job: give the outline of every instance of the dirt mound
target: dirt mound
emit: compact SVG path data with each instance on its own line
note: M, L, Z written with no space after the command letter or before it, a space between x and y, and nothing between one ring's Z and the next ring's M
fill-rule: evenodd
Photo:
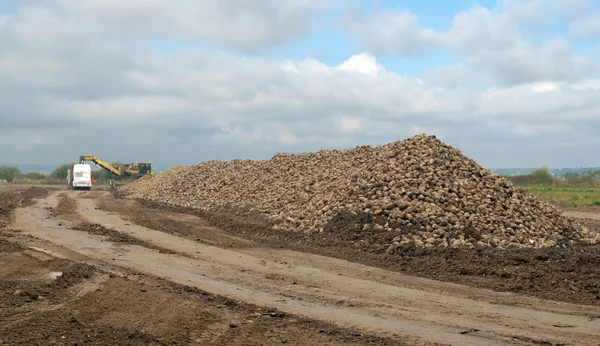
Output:
M46 197L50 192L48 188L33 186L26 189L20 193L21 204L24 205L29 205L33 203L34 203L33 199L38 199Z
M7 241L6 239L0 238L0 254L3 253L10 253L20 251L22 250L22 247L15 243ZM0 233L0 237L4 234Z
M10 216L14 209L18 207L28 205L32 203L34 199L41 198L47 196L49 192L49 189L38 187L30 187L26 189L18 188L12 189L0 190L0 229L6 227L9 223Z
M0 191L0 229L7 226L9 221L9 217L13 210L18 206L19 199L17 193L13 192L4 191Z
M563 216L559 210L514 185L504 178L491 172L465 156L458 150L442 142L433 136L419 135L406 140L375 147L363 146L348 150L323 151L298 155L278 154L269 161L250 160L210 161L194 166L175 167L154 177L138 181L125 187L132 198L140 198L204 210L214 210L226 206L260 212L275 223L274 228L311 233L321 232L335 224L353 225L357 232L389 232L397 235L389 241L392 248L408 245L423 247L527 247L536 248L600 242L599 235Z

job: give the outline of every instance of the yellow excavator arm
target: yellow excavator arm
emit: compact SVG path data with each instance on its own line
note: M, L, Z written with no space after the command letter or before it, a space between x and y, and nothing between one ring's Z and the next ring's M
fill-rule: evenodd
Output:
M80 162L82 163L86 161L92 162L108 170L114 174L118 176L132 176L137 177L148 174L153 176L154 174L151 163L141 163L125 164L121 167L115 167L102 160L95 156L87 155L81 155L80 158Z
M85 161L93 162L98 165L108 170L114 174L120 176L122 175L121 171L95 156L86 155L82 155L81 157L80 155L80 161L81 163Z

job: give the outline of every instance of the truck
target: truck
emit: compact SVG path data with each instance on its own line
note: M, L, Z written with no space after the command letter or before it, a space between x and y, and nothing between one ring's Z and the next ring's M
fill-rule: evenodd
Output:
M68 171L67 178L68 188L74 190L79 189L90 190L92 186L92 173L91 166L88 164L74 164Z

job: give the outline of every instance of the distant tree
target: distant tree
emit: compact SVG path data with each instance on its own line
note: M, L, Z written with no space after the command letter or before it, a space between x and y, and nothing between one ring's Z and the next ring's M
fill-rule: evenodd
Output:
M101 181L106 182L104 181L109 181L113 176L113 174L109 171L104 168L100 168L93 170L92 175L94 178L94 180L99 182Z
M110 180L111 179L116 180L120 180L123 178L113 174L112 172L102 167L98 167L100 168L95 169L92 174L93 174L95 181L99 181L106 182ZM113 167L118 168L124 165L120 162L118 161L114 161L109 164Z
M107 182L112 179L116 181L126 182L131 180L131 177L127 176L118 176L114 174L110 171L104 168L98 166L98 168L93 170L92 174L96 182ZM113 167L118 168L124 165L119 161L114 161L109 164Z
M29 179L38 181L46 179L46 175L42 173L36 172L28 172L30 173L26 173L23 177Z
M23 173L21 172L19 168L12 166L8 166L4 165L6 166L0 166L0 180L5 180L9 182L11 182L15 179L22 177Z
M530 175L537 181L540 182L549 182L553 181L553 176L549 168L545 167L541 168L539 168L532 171Z
M580 174L575 172L570 172L562 175L565 179L574 180L578 179L580 178Z
M71 163L67 163L63 164L50 173L49 177L55 179L65 179L67 178L68 170L73 166L74 162L69 162Z

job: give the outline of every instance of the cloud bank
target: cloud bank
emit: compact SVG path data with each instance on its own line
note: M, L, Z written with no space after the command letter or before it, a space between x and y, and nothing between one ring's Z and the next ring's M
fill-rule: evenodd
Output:
M58 163L89 153L111 160L132 161L147 160L166 165L241 157L268 158L278 151L298 152L386 143L423 132L434 133L488 167L552 165L557 166L593 166L600 139L600 83L595 51L578 51L572 41L598 32L588 2L502 1L493 10L478 5L453 15L449 28L430 28L421 24L421 18L405 9L384 9L364 16L347 11L347 4L333 1L325 7L316 0L215 1L101 0L18 1L17 11L0 11L0 148L4 161ZM340 30L349 41L359 42L360 51L352 52L341 63L326 63L306 54L301 58L279 58L268 55L269 49L318 35L323 30L322 15L337 10L338 16L330 20L328 30ZM384 66L378 56L417 59L442 52L455 55L459 62L431 68L421 76L409 76ZM543 39L530 38L523 25L544 28L550 19L566 23L566 35L551 35ZM163 51L147 44L150 39L166 44L183 42L177 49ZM0 10L16 4L4 0Z

